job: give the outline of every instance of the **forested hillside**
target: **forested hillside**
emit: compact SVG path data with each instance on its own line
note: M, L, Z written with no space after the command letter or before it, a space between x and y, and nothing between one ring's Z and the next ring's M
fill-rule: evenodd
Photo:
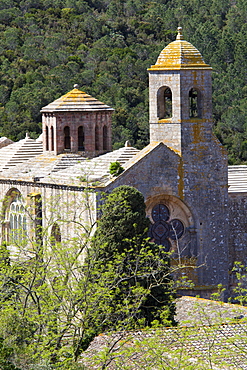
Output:
M230 163L247 163L247 86L247 0L126 0L0 0L0 136L6 136L14 140L23 138L27 130L35 138L41 131L40 108L72 89L74 84L78 83L81 89L115 108L113 121L114 129L114 148L119 147L128 139L139 148L148 143L148 83L147 68L154 63L160 51L171 41L175 39L177 26L182 25L185 38L201 51L205 61L213 67L213 94L215 129L217 136L229 150Z

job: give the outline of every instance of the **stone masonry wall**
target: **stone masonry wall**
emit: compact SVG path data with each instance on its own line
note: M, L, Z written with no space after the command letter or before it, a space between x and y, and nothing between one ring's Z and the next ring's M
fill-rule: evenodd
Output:
M229 255L230 269L231 269L235 261L239 261L243 263L247 266L247 193L229 193L229 230L230 228L229 237Z
M104 111L106 112L72 112L44 113L42 119L43 124L44 150L45 152L47 150L46 145L46 127L48 127L49 133L49 151L52 147L51 140L51 126L54 130L54 154L59 154L64 152L64 128L69 125L70 128L70 139L71 147L70 152L74 153L78 152L78 128L82 125L84 132L84 140L85 154L90 157L93 157L108 151L111 151L112 147L111 141L112 137L111 128L111 116L112 112ZM103 148L103 126L107 127L106 149ZM95 128L97 127L99 150L94 149L96 140L95 135Z
M25 212L27 219L27 232L29 240L29 248L33 248L35 244L35 197L40 196L42 204L42 224L44 235L43 242L45 246L50 235L51 229L55 222L57 223L61 232L61 238L62 242L70 244L75 244L75 238L78 238L78 243L83 240L83 236L84 230L89 229L96 219L96 194L92 193L84 192L82 187L69 187L62 185L47 184L17 181L0 180L1 208L1 216L2 225L1 234L1 242L7 240L8 228L8 208L10 200L10 196L6 200L6 195L10 195L13 191L20 193L25 208ZM77 226L83 223L84 229Z

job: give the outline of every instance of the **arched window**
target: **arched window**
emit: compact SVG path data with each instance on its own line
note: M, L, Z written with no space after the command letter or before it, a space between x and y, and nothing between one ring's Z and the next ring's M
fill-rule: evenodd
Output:
M99 150L100 149L99 140L99 128L96 124L95 131L95 150Z
M70 128L69 126L65 126L64 129L64 149L70 150L71 148L71 143L70 132Z
M153 224L151 225L149 233L151 238L156 244L163 245L165 249L165 251L169 251L171 247L171 239L176 241L182 237L184 233L185 229L183 224L181 220L173 218L171 218L171 214L169 209L166 205L162 204L156 204L152 209L152 218Z
M57 223L55 222L52 227L51 234L51 245L54 246L58 243L62 242L61 241L61 232L59 227Z
M108 150L108 133L107 126L104 126L103 129L103 150Z
M6 238L10 243L15 244L19 244L25 242L27 239L27 217L25 208L23 200L19 191L14 189L6 198L6 203L8 203L6 206L5 220L6 230L7 233Z
M84 145L84 133L83 126L80 126L78 129L78 151L83 151L85 150Z
M199 95L197 90L193 88L189 91L189 114L190 118L195 118L200 116L199 111Z
M159 119L171 118L172 116L172 93L170 88L168 87L162 87L158 90L157 97L157 114Z
M54 130L52 125L51 130L51 151L54 151Z
M46 125L46 130L45 135L46 135L45 139L46 145L46 151L50 150L49 149L49 130L47 126Z
M34 212L35 230L35 234L37 245L41 246L42 244L42 199L40 194L35 194L34 197L34 205L33 203L34 208Z

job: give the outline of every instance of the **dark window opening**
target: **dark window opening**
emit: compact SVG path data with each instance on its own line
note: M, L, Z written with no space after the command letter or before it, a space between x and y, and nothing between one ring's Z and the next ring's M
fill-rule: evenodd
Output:
M95 150L99 150L100 149L99 144L99 128L97 125L95 128Z
M85 150L84 145L84 133L83 126L80 126L78 129L78 151L83 151Z
M107 141L108 137L107 137L108 135L107 128L105 125L103 128L103 150L107 150L108 148Z
M51 129L51 151L54 151L54 130L52 126Z
M46 128L46 134L45 132L46 138L45 137L46 140L46 151L50 150L49 149L49 131L47 125Z
M157 99L157 104L158 112L157 112L159 120L160 119L171 118L172 116L172 93L170 88L168 87L162 87L158 90Z
M189 92L189 112L190 118L192 118L199 117L199 113L198 98L198 94L197 90L196 90L192 88Z
M70 132L70 128L67 126L65 127L64 128L64 149L70 150L71 148Z
M36 195L34 200L35 202L35 232L37 245L41 246L42 244L42 200L41 195Z
M51 245L54 246L58 243L61 243L61 232L59 227L57 223L54 223L52 227L51 234Z

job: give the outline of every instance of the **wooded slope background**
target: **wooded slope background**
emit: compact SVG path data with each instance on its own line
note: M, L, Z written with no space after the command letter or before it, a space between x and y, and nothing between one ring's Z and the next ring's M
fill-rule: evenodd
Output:
M6 136L14 140L23 139L27 130L33 138L41 133L41 121L40 108L71 90L76 82L81 89L116 109L113 119L113 134L114 150L122 145L128 140L139 149L148 143L148 79L147 68L154 64L160 52L167 44L175 39L177 26L182 25L185 39L193 44L202 54L205 61L213 67L213 97L215 133L228 150L230 164L247 163L247 0L126 0L79 0L0 0L0 136Z

